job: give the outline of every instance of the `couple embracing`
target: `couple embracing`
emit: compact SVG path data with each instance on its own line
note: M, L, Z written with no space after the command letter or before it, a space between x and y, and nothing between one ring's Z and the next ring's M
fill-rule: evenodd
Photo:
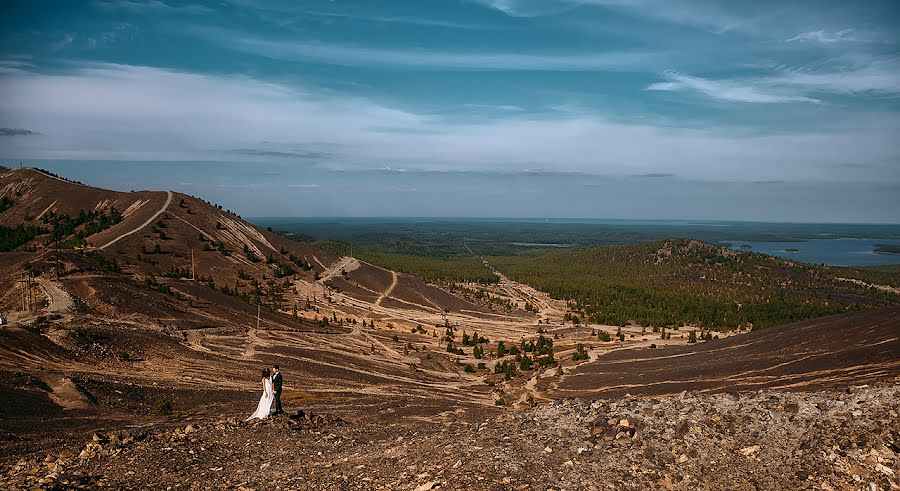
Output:
M281 405L281 395L283 382L283 378L277 364L273 364L271 372L269 368L262 369L262 380L263 392L256 410L246 421L254 419L262 419L275 414L280 414L284 412Z

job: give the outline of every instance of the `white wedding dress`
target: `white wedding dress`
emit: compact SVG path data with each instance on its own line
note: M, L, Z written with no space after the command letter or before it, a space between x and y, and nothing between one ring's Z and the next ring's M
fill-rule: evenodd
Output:
M262 419L268 417L274 400L274 393L271 378L262 379L264 387L263 395L262 393L259 404L255 412L244 421L249 421L255 418Z

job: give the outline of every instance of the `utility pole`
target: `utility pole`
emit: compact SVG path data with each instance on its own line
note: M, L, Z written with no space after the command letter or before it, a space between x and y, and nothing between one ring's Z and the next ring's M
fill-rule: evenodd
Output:
M191 255L192 273L192 280L196 280L195 273L195 263L194 254L194 250L192 247L191 251Z
M54 255L55 259L56 279L59 280L61 276L61 263L59 255L59 249L58 245L59 239L55 237L54 244Z
M30 312L36 310L33 286L33 278L31 273L27 272L22 272L22 310L25 312Z
M259 330L260 318L260 305L258 305L257 320L256 324L256 328L257 332Z

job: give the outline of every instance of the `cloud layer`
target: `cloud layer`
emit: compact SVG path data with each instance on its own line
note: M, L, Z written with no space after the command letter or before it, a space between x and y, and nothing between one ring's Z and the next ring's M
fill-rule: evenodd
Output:
M271 83L242 76L211 76L137 66L97 64L62 76L24 72L5 78L2 85L4 96L0 102L0 125L30 128L45 134L38 140L24 138L3 142L3 153L12 157L155 160L228 160L279 161L337 169L399 168L438 171L524 172L530 169L603 175L673 175L693 179L774 180L845 179L846 169L839 166L848 162L896 162L900 155L894 136L900 129L898 120L874 118L858 125L850 122L831 131L762 134L750 131L676 128L662 124L615 122L589 113L570 110L540 117L514 112L490 120L457 122L339 93ZM760 102L768 95L729 89L672 73L673 83L691 84L719 97Z

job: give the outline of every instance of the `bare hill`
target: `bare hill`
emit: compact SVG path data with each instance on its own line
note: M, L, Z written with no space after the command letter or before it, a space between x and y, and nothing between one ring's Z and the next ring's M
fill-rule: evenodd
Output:
M778 489L828 481L838 488L864 478L886 489L893 483L874 462L895 473L900 462L889 450L893 436L876 423L896 414L900 309L872 310L757 331L722 331L718 340L689 345L679 332L660 340L635 323L622 326L620 340L603 342L595 331L617 331L615 326L572 322L568 303L501 274L497 285L452 285L485 301L478 305L422 280L296 242L246 222L238 216L195 197L164 191L117 192L93 188L32 169L0 169L0 279L0 306L12 322L0 332L0 487L167 488L171 487L272 488L272 476L290 488L505 489L611 487L693 489L704 483L726 489ZM291 414L253 423L240 422L259 401L260 368L278 363L285 374L284 405ZM853 452L841 454L840 475L835 474L835 453L795 450L853 444ZM753 395L706 394L702 392L757 391ZM873 383L861 393L846 385ZM30 292L33 301L25 310L22 295ZM755 454L779 465L760 465ZM703 478L728 466L730 473ZM572 402L571 397L611 400Z
M707 392L750 391L764 388L786 390L818 390L900 377L900 307L829 316L755 331L745 335L691 345L676 346L657 349L624 349L611 351L598 357L595 363L581 365L560 383L555 396L562 397L605 398L626 395L653 395L677 393L685 390Z
M72 288L84 292L82 272L103 269L111 289L121 290L122 277L107 273L124 272L128 278L142 281L151 276L159 283L187 296L191 287L170 280L193 277L212 289L280 311L291 312L295 306L301 311L328 295L331 284L344 280L348 295L364 301L385 292L391 282L392 272L353 260L344 260L332 253L296 242L248 223L235 214L195 197L167 191L142 191L126 193L99 189L73 182L33 169L4 170L0 176L0 198L6 197L13 202L0 215L0 225L34 227L41 233L13 248L19 255L6 255L0 265L10 275L27 260L39 269L55 273L58 258L65 282L73 283ZM479 311L478 307L405 275L396 275L399 286L413 282L421 297L396 307L435 312L464 309ZM125 299L120 304L109 304L110 289L103 288L84 297L88 304L114 309L122 313L140 312ZM357 268L360 274L351 275L350 270ZM308 287L320 281L321 288Z

